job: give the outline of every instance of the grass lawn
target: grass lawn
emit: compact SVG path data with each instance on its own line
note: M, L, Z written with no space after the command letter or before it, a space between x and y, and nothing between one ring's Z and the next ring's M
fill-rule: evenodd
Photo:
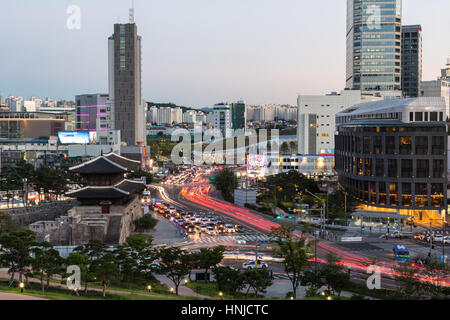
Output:
M220 292L216 282L190 282L185 285L195 292L199 294L217 299L221 298L219 294ZM232 296L226 293L223 293L223 297L225 300L242 299L246 299L245 294L243 293L239 293L235 296ZM256 299L264 299L264 296L260 295L257 296L253 293L249 293L248 298L253 300Z

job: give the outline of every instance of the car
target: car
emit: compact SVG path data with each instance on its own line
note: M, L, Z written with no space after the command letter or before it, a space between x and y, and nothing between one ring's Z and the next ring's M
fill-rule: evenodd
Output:
M243 226L239 225L236 225L235 228L236 232L243 232L244 230Z
M206 227L207 229L207 233L211 235L215 235L215 228L210 226Z
M234 233L235 231L235 230L234 226L230 224L227 224L223 227L225 227L226 232L230 233Z
M449 244L450 242L450 236L445 236L443 240L444 245L445 244Z
M199 222L195 222L194 224L197 229L201 229L202 225L203 224Z
M244 262L242 266L243 266L243 269L256 269L254 268L261 269L266 269L268 268L268 264L264 262L259 259L258 259L256 263L255 264L255 260L247 261L249 262Z
M151 270L159 270L157 269L161 268L161 264L157 262L154 262L149 265L149 266Z

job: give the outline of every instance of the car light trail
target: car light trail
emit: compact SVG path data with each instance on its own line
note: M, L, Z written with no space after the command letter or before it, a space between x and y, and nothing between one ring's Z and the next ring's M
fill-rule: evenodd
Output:
M210 197L211 190L211 186L198 186L196 187L182 187L181 194L189 201L199 204L212 210L215 210L241 221L258 229L267 233L271 232L272 228L280 227L280 225L265 219L258 215L253 213L248 209L238 207L232 204ZM342 265L363 270L367 270L372 260L368 257L363 256L346 251L322 242L316 244L322 249L328 252L332 252L341 257ZM383 266L380 266L380 270L384 274L392 277L400 274L393 271L394 264L392 262L382 261ZM439 279L439 284L446 286L450 286L450 280L448 274ZM416 278L422 281L437 283L436 279L431 279L417 275ZM305 238L305 236L297 232L293 232L294 236L301 238ZM325 260L317 258L316 262L325 263ZM314 238L306 237L310 242ZM314 262L314 258L308 260ZM418 268L418 266L412 265Z

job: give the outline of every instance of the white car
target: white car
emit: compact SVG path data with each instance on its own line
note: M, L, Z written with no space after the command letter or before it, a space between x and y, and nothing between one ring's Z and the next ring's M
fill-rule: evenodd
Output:
M234 233L235 231L235 230L234 226L230 225L231 224L226 224L225 226L225 230L229 233Z
M208 226L207 229L207 233L210 235L215 235L215 228L210 226Z
M253 261L244 262L242 266L243 266L244 269L255 269L255 260L251 260ZM256 262L257 268L258 269L266 269L268 268L268 264L260 260L258 260L257 264Z
M445 236L443 241L445 245L446 244L449 244L450 242L450 236Z

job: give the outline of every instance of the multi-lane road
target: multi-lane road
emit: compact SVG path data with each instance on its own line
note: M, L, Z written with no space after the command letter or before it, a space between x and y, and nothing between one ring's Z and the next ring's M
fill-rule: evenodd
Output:
M154 189L158 191L158 196L166 202L178 208L185 210L199 210L211 212L229 218L253 231L262 235L267 235L273 229L280 226L275 220L248 209L236 206L221 200L212 195L213 190L209 185L205 184L206 181L200 180L200 183L193 183L182 186L174 184L168 184L153 186ZM395 274L392 268L396 263L392 258L387 257L386 250L371 250L371 244L359 244L364 246L358 250L348 245L342 245L330 241L320 240L317 244L317 260L322 263L330 251L340 257L344 266L351 268L352 278L359 281L364 278L364 274L371 262L377 260L384 278L384 287L396 286L392 279ZM205 246L217 244L222 244L227 245L226 240L223 244L217 241L221 237L216 237L206 241L201 241L196 244L199 246ZM282 265L273 263L269 265L274 272L282 274L283 270ZM301 232L296 230L293 234L297 237L305 237L309 240L314 240L314 238L303 235ZM443 280L440 282L450 287L450 277ZM387 246L392 248L394 244L389 242ZM254 245L259 242L255 237ZM232 264L237 262L226 262ZM364 250L366 246L368 250Z

